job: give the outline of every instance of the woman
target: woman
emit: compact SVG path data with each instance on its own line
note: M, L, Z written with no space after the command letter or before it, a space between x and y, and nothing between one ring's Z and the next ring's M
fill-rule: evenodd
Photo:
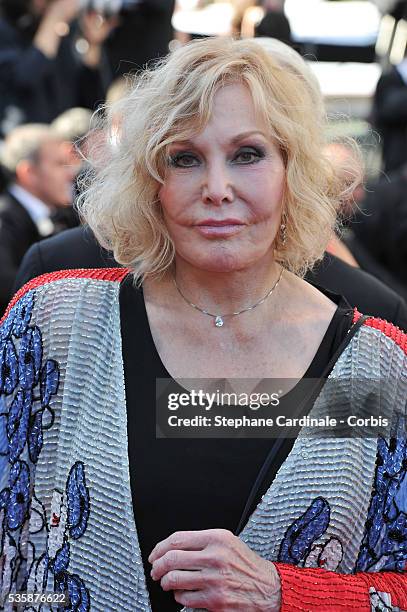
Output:
M95 175L82 203L82 212L103 245L130 269L63 271L33 280L16 295L2 324L2 367L3 467L0 494L3 595L16 590L68 592L74 610L177 610L181 606L214 610L361 610L406 608L407 446L404 425L406 389L406 335L390 324L353 313L340 297L325 294L301 280L302 273L320 257L331 234L341 190L330 163L322 154L323 106L314 81L296 53L279 43L268 53L254 41L206 40L185 46L141 78L120 106L122 123L108 144L109 157L97 151ZM158 378L205 379L226 379L251 393L259 379L289 379L281 404L289 401L314 416L343 408L343 395L368 406L378 399L391 424L391 437L321 437L304 428L295 440L201 438L190 440L156 438L155 395ZM334 386L314 387L305 399L298 379L328 377ZM388 393L369 384L372 377L383 379Z

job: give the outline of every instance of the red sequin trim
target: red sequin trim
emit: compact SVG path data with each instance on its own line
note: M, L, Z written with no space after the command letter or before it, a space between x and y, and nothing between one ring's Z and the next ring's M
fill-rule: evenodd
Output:
M13 297L0 321L0 325L6 319L10 311L13 307L25 294L31 290L54 281L65 279L86 278L105 281L120 281L131 271L127 268L96 268L94 269L78 269L62 270L43 274L27 282Z
M403 574L385 572L381 573L376 572L368 573L364 572L353 574L341 574L317 568L301 568L285 564L276 563L275 566L280 576L282 601L281 606L281 612L314 611L323 612L370 612L372 608L369 593L371 587L377 591L390 594L392 606L405 610L407 606L407 576Z
M397 345L401 347L403 351L407 354L407 334L398 327L384 319L373 317L369 317L363 324L371 327L380 331L393 340ZM353 323L355 323L359 320L362 315L355 307L354 309Z
M357 574L340 574L317 568L299 568L295 566L277 563L275 565L280 576L281 584L281 612L317 612L370 612L371 608L370 604L369 591L364 582Z

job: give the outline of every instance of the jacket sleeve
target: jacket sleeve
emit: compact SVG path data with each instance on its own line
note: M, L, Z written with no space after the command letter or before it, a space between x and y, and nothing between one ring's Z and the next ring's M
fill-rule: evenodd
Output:
M369 612L373 610L407 610L407 574L385 572L381 573L375 572L371 573L341 574L320 569L299 568L292 565L275 563L275 567L280 574L282 599L281 612L293 612L297 611L320 612Z

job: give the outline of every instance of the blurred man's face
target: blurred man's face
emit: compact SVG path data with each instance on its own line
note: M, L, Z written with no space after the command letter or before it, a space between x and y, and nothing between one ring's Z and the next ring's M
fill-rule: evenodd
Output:
M65 144L61 141L50 141L43 144L39 152L38 159L32 164L30 180L30 191L47 205L54 207L64 207L72 205L73 197L73 184L77 169L72 165L72 161Z

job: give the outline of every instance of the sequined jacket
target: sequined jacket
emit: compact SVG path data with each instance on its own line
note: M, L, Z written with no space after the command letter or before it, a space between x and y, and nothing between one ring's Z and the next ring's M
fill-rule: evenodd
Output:
M0 326L0 579L1 609L12 610L8 595L17 591L57 593L68 591L71 611L151 611L132 507L128 461L125 393L120 333L119 286L127 271L120 269L66 271L45 275L26 284L13 299ZM329 380L342 380L345 393L380 403L392 424L390 436L317 438L303 429L279 472L242 531L241 538L259 555L276 563L282 583L282 611L407 610L407 440L405 423L407 390L407 335L382 320L371 318L364 322L337 360ZM335 404L336 385L331 392L317 399L310 415L318 415L326 403ZM382 387L371 387L372 376L381 379ZM39 610L39 604L31 603L26 609Z

